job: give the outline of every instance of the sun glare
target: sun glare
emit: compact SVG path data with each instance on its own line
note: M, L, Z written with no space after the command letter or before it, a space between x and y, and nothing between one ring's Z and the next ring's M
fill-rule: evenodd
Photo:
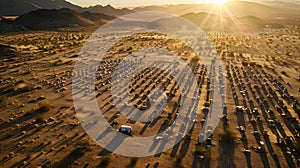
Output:
M230 0L204 0L204 3L210 4L214 4L218 6L222 6L227 2Z

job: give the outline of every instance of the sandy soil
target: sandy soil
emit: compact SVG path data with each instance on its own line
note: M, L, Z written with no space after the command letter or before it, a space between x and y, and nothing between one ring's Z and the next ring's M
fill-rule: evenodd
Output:
M78 52L92 31L29 32L0 35L0 44L13 47L10 51L10 57L0 56L0 95L0 167L223 167L295 167L299 166L300 153L299 144L300 139L299 134L299 109L300 93L300 81L299 77L300 65L299 45L300 40L298 27L288 26L281 29L269 29L263 34L232 34L213 32L207 32L207 36L213 41L223 61L224 74L226 78L226 110L222 113L228 117L221 120L212 137L212 148L207 148L205 143L197 144L198 136L202 126L202 120L205 114L201 111L207 98L207 92L210 87L207 82L208 72L201 60L191 66L197 77L202 79L201 92L197 118L191 133L175 146L159 155L141 158L131 158L118 155L105 150L94 142L83 130L76 115L72 97L72 75ZM172 100L168 102L163 114L156 120L148 124L140 122L130 123L123 115L117 115L117 110L112 103L108 84L100 80L96 82L100 86L96 90L99 95L97 99L99 106L110 123L116 122L113 128L117 129L123 124L132 125L134 136L144 136L153 135L164 129L164 122L168 117L168 112L172 113L171 121L177 112L172 110L176 101L178 101L180 93L176 91ZM107 55L107 60L116 60L112 65L103 64L105 69L99 70L99 74L103 74L103 79L109 79L110 75L104 72L117 65L117 61L128 54L137 50L146 41L147 46L170 44L170 49L181 55L183 60L189 63L195 54L185 45L175 40L155 39L148 39L144 41L134 41L137 36L126 39L115 46ZM150 85L153 78L161 79L157 86L167 82L167 75L163 75L159 70L151 69L150 79L136 77L132 83L134 90L133 95L140 92L146 85ZM226 141L219 136L229 130L233 134L232 141ZM170 92L176 84L174 79L167 83L166 91ZM250 110L234 113L239 105ZM277 144L278 138L282 138L283 144ZM253 112L254 107L258 109L258 113ZM137 104L141 96L133 102ZM275 123L270 127L271 120ZM243 131L240 126L245 127Z

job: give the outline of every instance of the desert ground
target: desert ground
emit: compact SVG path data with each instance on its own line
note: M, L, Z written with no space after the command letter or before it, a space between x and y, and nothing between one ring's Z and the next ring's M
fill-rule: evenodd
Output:
M184 44L172 39L159 38L154 34L146 34L148 38L141 40L140 35L133 36L125 39L111 48L97 72L98 76L95 86L98 104L108 122L117 130L123 124L132 126L132 136L149 136L166 129L167 125L176 119L176 110L180 97L180 93L175 80L162 70L153 68L142 71L130 82L132 101L139 109L148 102L143 95L147 95L148 87L160 87L171 96L161 115L150 122L134 122L119 113L110 93L110 80L113 68L117 66L125 56L135 51L144 45L148 46L165 44L179 55L183 61L187 62L194 73L199 85L200 97L196 120L191 131L177 144L172 148L155 156L132 158L115 154L102 148L88 136L82 127L76 115L72 95L72 79L75 63L81 48L95 29L80 28L62 29L58 31L29 31L1 34L0 43L0 84L0 167L143 167L265 167L300 167L300 126L299 122L300 108L300 55L299 51L300 43L300 26L286 26L282 28L267 28L264 33L240 33L206 32L207 37L212 41L222 61L223 67L223 74L226 78L226 105L217 128L213 131L211 146L206 141L198 144L198 137L208 112L204 110L209 106L211 87L208 68L201 60L193 60L194 53ZM131 62L128 67L135 65ZM78 74L84 76L83 72Z

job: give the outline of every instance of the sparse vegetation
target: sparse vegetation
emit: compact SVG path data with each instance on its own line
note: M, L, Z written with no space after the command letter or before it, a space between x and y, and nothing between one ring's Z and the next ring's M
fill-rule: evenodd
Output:
M39 101L38 104L38 111L43 112L49 111L50 107L50 104L48 100L46 99Z
M252 67L256 66L257 65L256 62L251 62L248 64Z
M211 150L209 149L208 151L207 149L204 155L204 158L210 160L211 160Z
M284 76L289 77L289 76L285 71L281 71L281 72Z
M5 102L5 101L4 97L0 97L0 107L4 106Z
M82 139L84 140L79 140L76 142L76 146L79 147L88 147L90 144L88 140L89 139Z
M75 150L74 149L70 155L70 157L73 157L78 158L84 155L84 151L85 152L87 148L85 147L77 147Z
M38 115L35 119L35 123L41 123L45 120L44 119L43 117L39 115L39 117Z
M262 68L263 66L260 64L256 64L256 67Z
M134 166L136 165L138 158L134 157L130 159L131 163L130 161L131 166L135 167Z
M105 167L109 165L111 159L109 155L104 156L101 160L101 166Z
M224 130L226 131L222 131L219 135L221 141L233 143L236 139L236 135L233 131L233 130L230 129L229 126Z
M197 155L201 156L199 157L204 157L204 156L206 152L206 148L200 144L198 142L195 146L195 150L194 154Z
M181 163L183 159L183 156L180 154L179 153L176 157L176 162Z
M243 61L242 64L244 66L248 66L250 64L247 62Z
M299 117L300 115L300 104L295 104L294 103L293 108L298 115Z
M191 63L196 63L201 59L197 56L194 56L191 60Z
M300 142L298 141L296 141L295 147L298 152L300 152Z
M18 84L20 85L16 86L14 90L17 92L21 93L28 92L33 90L33 86L32 86L28 84Z

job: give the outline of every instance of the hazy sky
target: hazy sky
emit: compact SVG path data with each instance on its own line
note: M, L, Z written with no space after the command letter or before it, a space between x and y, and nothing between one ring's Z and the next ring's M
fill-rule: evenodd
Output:
M75 4L82 6L89 6L98 4L99 5L105 5L109 4L113 6L114 7L123 7L142 6L153 5L171 4L177 4L196 3L202 3L200 2L204 0L66 0L68 1Z
M108 4L112 5L114 7L134 7L141 6L156 5L175 4L189 4L206 3L212 1L210 0L66 0L74 4L79 5L83 7L85 7L97 5L104 5L104 6ZM241 0L244 1L258 1L256 2L263 1L274 1L272 0ZM299 2L300 0L283 0L281 1L290 2L295 2L295 1ZM211 0L214 1L218 1L216 0ZM229 1L233 1L235 0L231 0Z

